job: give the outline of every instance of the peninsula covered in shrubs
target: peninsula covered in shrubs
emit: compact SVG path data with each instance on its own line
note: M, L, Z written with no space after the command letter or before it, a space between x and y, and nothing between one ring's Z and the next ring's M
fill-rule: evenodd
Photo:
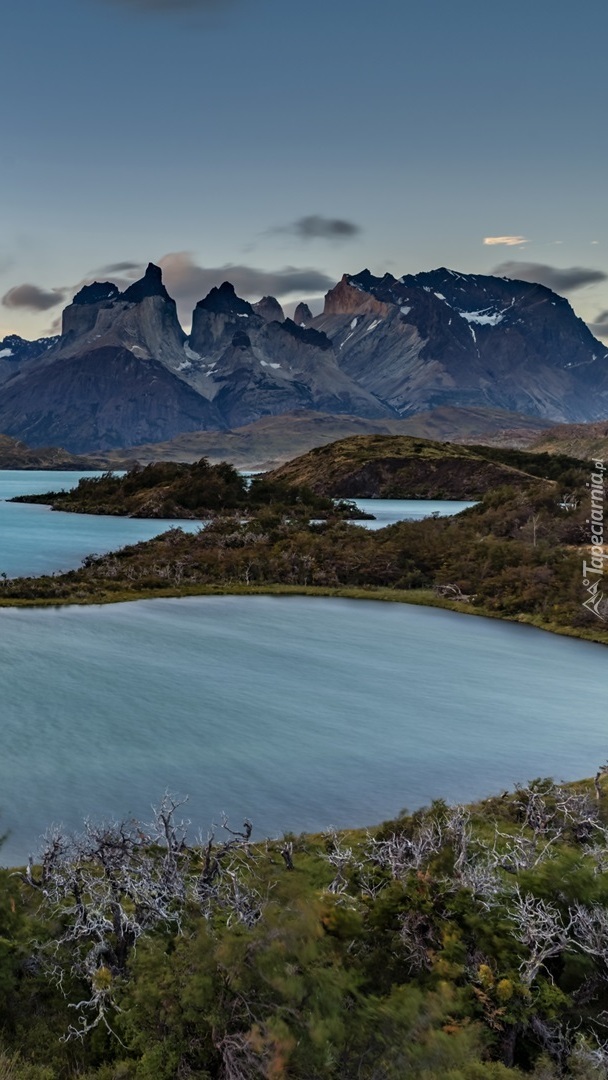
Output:
M551 464L552 479L532 478L523 486L501 486L488 491L476 505L454 516L402 522L373 532L343 519L354 516L352 507L271 478L254 478L249 489L230 466L150 466L121 478L109 476L83 481L73 492L35 498L64 509L151 510L190 517L209 516L210 524L193 535L174 528L153 539L105 555L88 557L79 569L56 575L5 580L0 591L0 604L102 603L158 596L232 592L301 593L350 596L440 605L471 613L526 622L553 631L608 643L603 616L582 606L581 562L588 543L589 493L587 465L569 460ZM210 480L217 484L217 497L212 498ZM192 482L202 477L200 489Z
M327 496L317 494L305 485L288 484L270 479L263 475L246 478L227 462L212 465L204 458L193 464L162 462L132 467L124 476L106 472L98 476L82 478L74 489L34 495L16 496L12 502L48 504L55 510L92 514L127 516L136 518L205 519L231 512L249 516L267 508L305 518L343 517L360 519L369 517L350 502L336 501Z

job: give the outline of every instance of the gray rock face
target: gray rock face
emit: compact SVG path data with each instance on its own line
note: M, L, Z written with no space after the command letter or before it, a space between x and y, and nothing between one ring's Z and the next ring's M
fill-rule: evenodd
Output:
M254 312L267 322L277 321L282 323L285 318L283 310L276 298L270 296L266 296L252 305Z
M324 313L313 320L313 326L332 338L341 369L403 416L446 405L463 407L476 406L499 408L556 421L587 420L604 417L608 412L608 352L574 313L567 301L543 286L487 276L467 275L444 269L396 279L390 274L375 279L368 271L345 277L327 294Z
M35 341L28 341L17 335L7 335L0 343L0 384L12 378L29 365L35 362L41 357L56 346L59 340L57 336L42 338Z
M160 269L151 263L142 279L121 293L109 281L84 286L64 312L62 336L31 343L12 335L0 343L0 430L37 446L57 442L75 453L170 439L181 432L230 428L299 409L378 420L405 417L443 407L504 410L553 421L580 422L608 416L608 351L574 314L567 301L541 286L499 278L460 274L444 269L397 279L389 274L377 279L367 271L345 277L327 295L323 314L313 319L306 304L298 305L294 320L269 318L277 301L267 296L255 306L240 298L226 281L197 304L189 340L179 324L175 304L165 290Z
M300 302L295 309L293 320L297 325L307 327L312 323L313 319L312 313L308 305L304 302Z
M161 269L150 263L144 277L132 285L122 294L110 283L95 283L82 289L63 313L62 336L49 358L52 362L60 356L65 358L85 354L91 350L109 347L126 349L142 359L157 359L178 377L189 366L184 350L186 336L179 323L175 302L168 294L163 284Z
M170 430L173 434L222 426L213 407L155 360L143 360L130 351L119 347L106 346L72 357L56 359L54 363L31 372L27 378L12 381L5 389L0 399L0 431L21 437L32 446L67 445L74 453L90 448L108 449L164 439Z

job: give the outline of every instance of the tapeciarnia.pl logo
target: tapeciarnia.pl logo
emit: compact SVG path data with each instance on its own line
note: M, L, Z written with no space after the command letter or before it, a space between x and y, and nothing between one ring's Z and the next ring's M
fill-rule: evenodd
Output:
M581 605L605 622L608 618L608 599L604 598L602 587L605 565L604 561L608 556L604 551L604 529L605 465L602 460L594 460L593 471L587 486L590 490L590 518L585 520L589 527L589 555L583 560L582 569L583 585L588 595Z

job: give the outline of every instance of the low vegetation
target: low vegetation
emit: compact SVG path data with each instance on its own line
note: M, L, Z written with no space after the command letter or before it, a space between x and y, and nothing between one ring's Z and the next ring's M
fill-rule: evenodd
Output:
M575 458L478 445L466 446L404 436L371 435L350 437L312 450L269 473L269 479L282 483L305 484L318 493L350 498L475 499L504 484L524 490L538 479L558 480L566 470L584 468L584 463Z
M209 592L313 592L437 604L472 613L527 622L551 630L608 643L606 603L599 594L596 613L583 606L582 561L588 551L590 506L585 469L562 470L559 483L537 482L524 490L502 487L487 494L477 505L456 516L403 522L374 532L331 516L325 521L309 521L312 514L320 518L322 510L308 501L313 496L295 496L293 505L268 501L247 519L242 511L218 513L207 527L192 535L175 528L155 538L107 555L88 557L80 568L67 573L35 578L5 579L0 589L0 604L91 603ZM104 478L91 486L107 484L111 492L121 489L112 478ZM251 487L268 491L264 477Z
M243 1080L538 1080L601 1080L608 1067L608 884L608 802L601 768L594 781L562 787L544 779L470 807L438 803L365 832L334 832L257 841L250 821L235 829L225 820L202 840L191 840L179 801L166 795L149 822L88 823L78 836L52 829L36 864L15 872L0 871L0 1075L6 1080L175 1080L180 1077Z
M53 509L80 513L125 516L140 518L208 519L222 513L239 511L243 516L249 516L263 508L272 507L277 511L307 519L332 517L364 518L368 516L349 503L336 503L327 496L320 496L304 485L289 485L260 476L247 481L234 467L224 462L212 466L205 458L193 464L166 462L133 467L124 476L108 472L95 477L83 478L73 490L15 497L13 502L50 504Z
M535 439L530 445L530 449L536 452L545 452L552 455L567 454L587 459L598 458L608 458L608 422L604 420L599 422L584 424L564 424L556 425Z

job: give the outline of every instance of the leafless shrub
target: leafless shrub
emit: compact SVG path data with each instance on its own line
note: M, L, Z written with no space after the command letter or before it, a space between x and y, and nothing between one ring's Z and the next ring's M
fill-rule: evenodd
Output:
M212 831L200 853L186 845L189 822L177 816L184 802L166 793L148 825L135 821L96 824L86 820L82 833L71 835L54 828L46 837L40 859L40 872L36 876L31 857L22 879L40 895L42 904L62 928L58 936L40 951L47 971L62 990L67 977L78 980L87 991L82 1000L69 1006L77 1012L77 1022L70 1026L66 1038L82 1037L101 1024L111 1031L110 1017L117 1012L116 987L126 975L129 959L142 935L162 925L180 933L186 906L194 904L207 915L221 911L228 924L235 920L251 927L260 916L265 901L254 885L250 854L251 822L245 821L242 830L232 830L225 815L221 826L229 837L218 844Z

